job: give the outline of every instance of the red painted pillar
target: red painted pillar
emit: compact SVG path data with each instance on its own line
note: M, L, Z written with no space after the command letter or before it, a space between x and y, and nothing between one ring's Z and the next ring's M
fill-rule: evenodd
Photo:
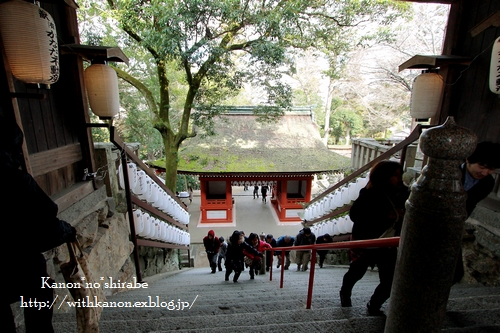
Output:
M280 218L280 220L283 220L286 216L286 209L283 208L284 204L285 206L287 202L287 181L285 180L284 179L281 183L281 195L280 199L281 207L279 214Z

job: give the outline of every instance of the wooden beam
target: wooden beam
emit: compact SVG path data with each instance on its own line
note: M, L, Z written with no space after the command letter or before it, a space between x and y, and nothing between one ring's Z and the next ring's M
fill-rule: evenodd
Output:
M427 69L440 67L444 66L455 65L466 65L470 64L470 58L466 57L459 56L445 55L416 55L411 58L399 66L398 71L401 71L405 69Z
M498 10L481 22L472 29L470 31L472 37L475 37L486 29L492 26L496 27L500 27L500 10Z
M91 61L95 59L101 59L106 61L121 62L125 62L128 66L129 62L129 58L125 55L121 49L117 47L99 46L95 46L76 44L66 44L60 46L61 54L76 54L87 60Z
M85 182L80 182L68 188L67 188L53 196L50 198L58 205L59 213L65 210L72 205L88 195L94 191L94 187L92 181Z
M61 168L79 161L82 160L82 153L81 148L79 143L74 144L42 152L29 155L30 164L32 169L32 176L36 177Z

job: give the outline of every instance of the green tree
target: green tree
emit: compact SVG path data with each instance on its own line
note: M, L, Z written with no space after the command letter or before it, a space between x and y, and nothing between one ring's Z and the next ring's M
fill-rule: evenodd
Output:
M350 140L352 136L354 136L363 130L363 117L358 113L354 110L346 106L339 106L335 111L332 116L330 120L330 126L332 129L332 133L337 143L339 142L341 137L343 137L345 145L350 145Z
M275 1L205 0L172 0L158 1L128 0L107 0L108 8L91 7L94 12L105 9L100 15L105 16L103 23L108 33L115 21L128 37L114 36L121 46L138 47L146 60L145 69L155 68L155 73L149 78L157 80L153 86L143 79L144 75L135 75L129 70L117 68L118 75L140 91L151 114L153 127L161 134L166 158L166 186L175 188L179 148L181 143L201 131L213 135L213 118L225 110L221 102L229 96L236 96L245 82L261 87L266 95L261 107L255 110L262 121L269 121L281 116L292 103L292 90L282 79L283 73L290 73L293 67L291 59L292 49L304 49L333 44L332 38L342 38L342 31L357 26L362 22L378 17L390 20L398 13L391 9L401 7L401 3L384 0L354 0L346 1L306 0ZM187 87L183 96L176 96L172 89L177 83ZM183 78L176 77L180 70Z

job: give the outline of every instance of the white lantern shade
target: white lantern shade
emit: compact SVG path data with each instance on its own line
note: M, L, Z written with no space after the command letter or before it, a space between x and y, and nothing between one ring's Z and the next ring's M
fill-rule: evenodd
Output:
M140 233L139 231L139 236L146 237L148 236L151 230L151 225L150 220L151 218L149 214L145 213L143 213L142 218L143 225L143 229Z
M84 73L85 84L90 105L93 112L102 119L109 119L118 114L120 105L119 103L118 80L116 72L109 66L102 64L93 64L86 69Z
M427 119L435 116L440 108L441 98L444 86L444 82L442 77L436 73L423 73L415 78L413 83L410 106L410 114L412 118L419 119Z
M144 224L143 217L142 219L143 214L141 210L135 210L134 213L134 221L135 231L138 236L144 229Z
M500 36L495 41L493 47L491 57L490 69L489 84L490 91L496 94L500 94Z
M53 19L47 11L35 5L28 2L15 0L0 4L0 31L3 42L8 63L13 75L19 80L25 83L38 84L52 84L58 81L59 77L59 54L56 27Z

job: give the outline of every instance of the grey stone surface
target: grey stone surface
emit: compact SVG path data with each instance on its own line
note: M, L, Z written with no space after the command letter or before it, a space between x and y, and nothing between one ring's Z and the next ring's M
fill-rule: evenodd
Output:
M69 208L59 213L57 217L68 222L74 224L78 222L92 212L104 209L107 209L106 202L106 187L101 187L69 207Z
M460 163L474 151L477 137L470 131L455 124L453 118L449 117L443 125L432 128L423 133L420 138L420 145L423 153L429 157L429 162L411 189L411 194L406 203L406 212L403 225L396 269L390 303L390 308L385 333L416 332L440 332L446 311L446 304L451 286L457 260L459 256L464 225L467 216L465 208L466 193L461 185Z
M256 276L255 280L249 280L248 271L243 272L238 283L225 282L223 273L210 274L206 268L185 269L176 274L170 273L159 279L152 278L147 289L143 289L124 292L107 297L107 301L122 302L148 301L148 296L155 300L158 295L160 301L187 302L192 303L191 309L169 311L162 307L148 308L105 308L100 321L100 333L125 332L159 333L176 331L183 332L303 332L376 333L383 332L385 323L384 317L368 317L365 306L378 283L378 272L369 270L363 279L356 284L353 291L353 308L341 308L338 296L341 280L348 268L327 265L322 269L316 268L311 309L305 309L309 276L308 272L284 271L284 288L280 288L280 270L273 268L273 281L269 281L269 274ZM478 285L468 285L460 284L453 287L442 332L454 332L453 329L470 329L462 332L473 332L472 328L495 328L499 331L500 288L489 288ZM57 333L76 331L74 314L56 314L53 321ZM387 303L382 309L387 312ZM479 329L475 333L484 332Z

